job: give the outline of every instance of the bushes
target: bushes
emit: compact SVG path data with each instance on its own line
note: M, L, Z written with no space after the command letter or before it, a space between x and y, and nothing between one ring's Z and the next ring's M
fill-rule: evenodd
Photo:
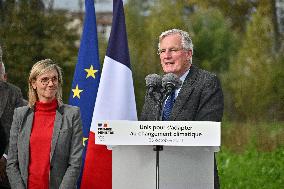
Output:
M284 184L284 123L277 123L267 124L263 123L257 124L246 124L242 125L238 124L229 124L227 123L222 126L222 146L220 151L217 156L218 165L221 187L223 189L238 189L242 188L257 189L275 189L282 188Z

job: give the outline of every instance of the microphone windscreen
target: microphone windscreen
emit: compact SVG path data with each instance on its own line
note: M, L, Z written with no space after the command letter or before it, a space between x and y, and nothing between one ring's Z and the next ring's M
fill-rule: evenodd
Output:
M153 86L161 86L162 81L162 77L160 75L156 74L150 74L146 76L145 79L146 83L146 87Z
M177 75L172 73L167 73L169 74L165 74L162 79L162 87L164 88L167 87L165 86L169 84L174 85L172 86L176 89L180 87L182 83L182 82Z

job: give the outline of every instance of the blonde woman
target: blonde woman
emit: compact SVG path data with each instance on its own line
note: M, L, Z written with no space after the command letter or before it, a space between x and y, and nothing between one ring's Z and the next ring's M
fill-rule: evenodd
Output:
M80 172L82 149L82 125L80 115L79 108L73 106L62 104L62 73L61 68L49 59L38 61L32 68L29 77L29 105L15 110L11 129L7 165L7 171L9 180L12 188L19 189L23 188L34 189L50 189L67 188L69 189L76 188L76 183Z

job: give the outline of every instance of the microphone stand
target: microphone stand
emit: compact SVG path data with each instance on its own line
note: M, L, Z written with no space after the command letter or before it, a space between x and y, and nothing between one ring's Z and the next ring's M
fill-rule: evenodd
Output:
M161 77L156 74L153 74L149 75L145 78L146 82L146 86L148 87L148 95L154 100L156 104L157 112L155 117L155 121L161 121L162 119L162 115L163 103L176 87L177 88L181 85L181 81L179 79L176 75L172 73L167 73L161 80ZM159 145L155 145L153 149L156 153L156 189L159 189L159 152L163 150L163 146Z
M163 146L159 145L155 145L153 149L155 152L156 150L156 189L159 189L159 152L163 150ZM161 112L163 101L161 100L160 99L157 103L157 110L158 110L155 120L157 121L161 121Z
M155 100L157 104L156 106L158 111L156 115L155 121L162 121L162 111L163 103L170 94L172 90L166 90L164 93L162 90L161 95L159 98L154 97ZM163 151L163 146L159 145L155 145L153 149L155 152L156 150L156 189L159 189L159 152L162 151Z

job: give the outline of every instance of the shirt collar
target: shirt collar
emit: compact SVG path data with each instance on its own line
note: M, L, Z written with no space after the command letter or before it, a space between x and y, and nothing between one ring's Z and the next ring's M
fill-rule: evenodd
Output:
M188 74L190 70L190 68L179 78L182 82L181 86L177 89L175 91L175 99L177 97L180 91L184 81Z
M182 82L182 85L184 81L188 74L190 70L190 68L179 78Z

